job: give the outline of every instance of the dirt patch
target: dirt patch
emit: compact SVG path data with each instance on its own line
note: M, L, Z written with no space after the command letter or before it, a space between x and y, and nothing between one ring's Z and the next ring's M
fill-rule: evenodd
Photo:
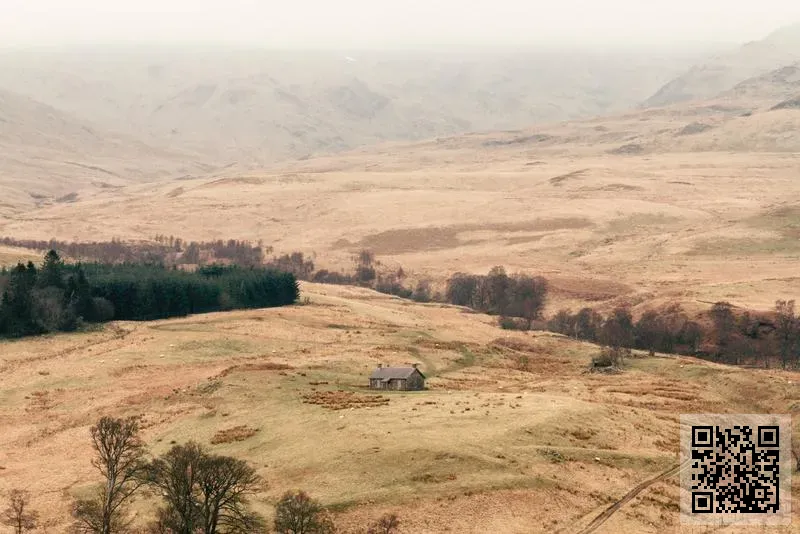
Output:
M680 222L680 218L660 213L634 213L632 215L610 221L607 225L607 230L616 233L630 232L636 229L641 229L647 227L661 228L669 226L673 226Z
M531 243L539 241L545 237L542 233L541 235L526 235L506 238L505 241L508 246L520 244Z
M512 338L497 338L490 343L491 346L501 347L502 348L520 352L537 352L539 349L534 345L526 341Z
M680 130L676 135L681 136L698 134L714 128L710 125L698 122L692 122Z
M565 181L583 176L589 169L583 169L560 175L549 179L550 184L556 186L561 186Z
M25 398L29 400L29 406L25 409L29 412L37 412L51 409L55 403L50 392L46 390L39 391L35 391Z
M617 148L607 151L611 154L616 155L637 155L643 153L644 149L641 145L637 144L626 144Z
M116 378L146 370L151 369L156 366L151 365L137 364L122 367L114 369L109 372L109 375Z
M766 211L745 220L748 225L757 228L780 232L784 237L800 238L800 208L792 206L787 206Z
M287 364L272 362L263 362L259 363L236 365L229 367L218 374L215 378L223 378L234 372L268 371L277 371L293 369L293 367Z
M509 146L531 143L540 143L557 139L556 137L545 134L533 134L535 135L521 136L510 139L499 140L495 139L486 141L482 145L486 147Z
M710 239L697 241L691 249L686 252L686 256L742 256L794 254L800 251L800 242L795 238L782 237L778 238L724 238Z
M246 425L242 425L218 431L210 440L210 444L220 444L237 442L246 440L254 435L258 432L258 429L250 427Z
M73 192L57 198L54 200L58 203L72 203L78 200L78 194L75 192Z
M483 242L492 238L478 240L462 241L459 237L459 233L478 231L513 232L546 232L562 230L587 228L593 225L588 219L576 217L566 217L562 218L540 219L525 221L498 223L453 225L440 227L413 228L390 230L366 236L359 242L359 247L369 249L378 254L398 254L425 251L448 249ZM525 240L532 240L533 236L526 236Z
M303 403L310 404L318 405L333 410L340 410L352 408L360 408L382 406L388 404L390 399L381 395L367 395L344 391L326 391L324 392L315 392L303 395Z
M800 96L793 98L784 101L778 104L771 108L771 110L793 109L800 110Z
M457 480L457 475L453 473L440 474L426 473L416 475L412 476L410 480L414 482L418 482L428 484L434 484Z
M460 241L457 236L463 230L457 227L430 227L428 228L418 228L390 230L364 237L360 242L360 246L371 250L377 254L395 254L429 250L438 250L455 248L469 243Z
M227 187L233 185L261 185L266 182L266 178L254 177L236 177L232 178L222 178L203 185L202 188Z
M645 189L640 186L636 186L628 184L620 183L612 183L600 187L592 188L582 188L581 191L600 191L609 192L632 191L642 191Z
M629 294L633 291L631 287L622 283L606 280L583 278L561 277L552 277L548 280L551 294L592 302L603 301Z

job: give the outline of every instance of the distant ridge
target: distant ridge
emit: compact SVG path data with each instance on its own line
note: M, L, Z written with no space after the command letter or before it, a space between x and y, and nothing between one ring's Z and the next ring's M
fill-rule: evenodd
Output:
M757 77L800 61L800 23L784 26L762 40L748 43L727 53L717 55L693 66L688 70L665 84L641 105L646 108L665 106L682 102L712 98L731 89L744 80Z

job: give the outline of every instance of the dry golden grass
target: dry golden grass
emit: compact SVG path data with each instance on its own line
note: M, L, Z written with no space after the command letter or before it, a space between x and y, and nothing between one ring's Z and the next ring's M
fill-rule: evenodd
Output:
M800 277L796 276L798 222L795 208L800 199L796 145L800 114L789 110L773 111L755 105L745 117L745 108L709 103L548 126L529 132L467 135L410 144L389 144L247 172L230 170L217 176L107 189L74 202L42 206L23 216L0 217L4 236L78 239L145 238L170 232L191 239L263 239L281 253L296 250L315 252L319 268L350 268L353 251L371 247L389 269L402 264L413 280L430 276L439 286L454 271L485 272L494 265L546 275L554 286L550 310L592 303L602 309L618 304L681 302L689 308L722 299L744 306L769 309L777 298L800 298ZM644 147L639 154L613 150L629 143ZM712 126L688 135L685 129L695 123Z
M243 441L253 436L257 433L258 429L253 428L246 425L240 425L234 427L218 431L210 440L211 445L230 443L241 441Z
M142 416L144 438L154 455L189 439L211 444L212 451L247 459L266 480L269 487L254 500L255 507L269 516L275 500L287 489L305 488L335 510L338 525L353 533L386 511L399 512L405 533L464 532L515 533L573 531L635 485L666 469L677 457L678 412L704 410L724 412L785 412L797 409L797 373L736 369L686 358L632 357L625 374L610 376L586 375L586 367L596 347L545 333L510 333L499 330L492 318L451 307L416 305L357 288L302 284L311 304L294 307L212 314L146 323L116 323L99 332L61 335L0 343L0 469L0 492L18 486L30 487L49 533L65 531L71 497L84 494L98 478L90 465L89 426L104 414ZM669 481L643 494L604 525L605 532L680 532L674 507L678 494ZM376 363L418 363L429 378L427 391L371 393L364 388ZM146 497L136 502L139 521L150 516L155 502ZM515 368L521 354L528 358L525 370ZM354 328L329 328L346 323Z

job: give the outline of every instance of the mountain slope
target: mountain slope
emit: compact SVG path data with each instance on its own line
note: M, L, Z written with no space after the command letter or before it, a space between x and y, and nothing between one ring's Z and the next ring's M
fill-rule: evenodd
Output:
M16 90L113 131L125 132L155 146L167 146L203 154L208 162L250 165L346 149L389 140L415 140L470 131L523 128L536 123L585 117L622 111L637 103L690 63L686 57L665 57L656 66L646 54L558 53L554 52L440 53L359 52L348 56L327 53L230 50L136 51L88 51L53 54L19 53L0 56L0 87Z
M718 55L692 67L684 73L668 82L643 103L643 107L659 107L686 101L710 98L729 90L744 80L760 76L800 60L800 23L780 29L763 40L746 44L728 53Z
M0 185L0 213L7 214L23 209L56 201L65 202L74 201L81 191L94 191L122 186L139 181L160 179L200 171L207 172L207 167L198 167L191 156L154 148L126 136L111 133L25 96L0 90Z
M782 100L792 97L800 92L800 61L777 69L756 77L751 78L739 83L731 89L721 94L720 97L732 100L748 100L752 102L773 102Z

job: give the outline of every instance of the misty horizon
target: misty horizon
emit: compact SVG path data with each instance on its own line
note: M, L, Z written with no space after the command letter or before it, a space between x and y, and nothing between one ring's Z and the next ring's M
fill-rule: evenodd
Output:
M618 50L627 48L674 49L735 45L761 39L780 28L800 22L800 4L778 0L759 2L757 10L739 4L715 0L635 3L627 0L614 0L601 4L569 0L554 5L514 0L479 1L468 4L447 0L432 4L415 0L396 5L360 0L346 0L333 4L316 0L297 1L287 5L271 6L249 0L212 1L144 0L112 6L97 0L81 0L67 4L53 0L9 0L0 7L0 48L45 48L67 46L211 46L306 50L400 50L478 48L498 49L521 48Z

